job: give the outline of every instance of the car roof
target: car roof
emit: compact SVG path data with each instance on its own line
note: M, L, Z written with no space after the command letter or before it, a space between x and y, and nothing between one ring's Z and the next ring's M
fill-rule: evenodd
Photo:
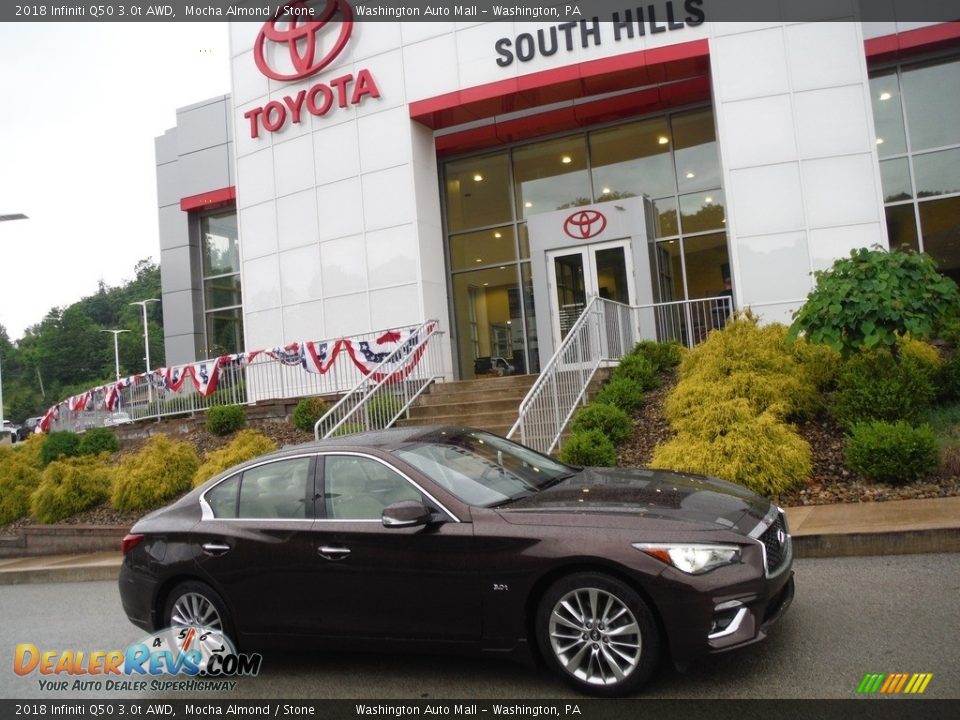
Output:
M280 455L314 450L323 451L334 449L378 449L389 451L411 442L435 440L447 435L457 435L467 432L485 432L463 426L445 425L422 426L393 428L369 431L286 446L275 454Z

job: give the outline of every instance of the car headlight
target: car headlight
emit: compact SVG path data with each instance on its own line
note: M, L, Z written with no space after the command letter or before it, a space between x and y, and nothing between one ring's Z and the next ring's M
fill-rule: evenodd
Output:
M733 545L708 544L659 543L634 543L633 547L674 567L688 574L701 574L721 566L740 562L740 547Z

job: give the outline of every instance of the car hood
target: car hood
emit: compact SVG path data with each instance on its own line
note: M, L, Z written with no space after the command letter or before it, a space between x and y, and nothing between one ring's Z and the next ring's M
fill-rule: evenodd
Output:
M624 516L642 516L648 519L699 525L738 531L746 535L761 522L770 510L772 503L747 489L718 479L703 476L648 469L587 468L556 485L501 509L500 514L508 522L520 524L552 524L571 521L572 513L592 516L591 524L602 524L601 516L606 515L612 520L622 520Z

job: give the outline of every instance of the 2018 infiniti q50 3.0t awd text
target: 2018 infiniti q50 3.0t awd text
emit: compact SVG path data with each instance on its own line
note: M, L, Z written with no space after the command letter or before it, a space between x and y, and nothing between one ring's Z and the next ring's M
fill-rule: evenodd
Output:
M782 510L742 487L714 479L656 470L573 468L487 432L451 427L397 429L354 435L288 448L235 467L138 522L127 537L119 584L124 610L133 623L148 630L187 625L213 628L246 647L270 640L334 647L399 647L536 656L584 693L613 696L634 693L648 678L664 652L679 664L761 640L793 598L792 544Z

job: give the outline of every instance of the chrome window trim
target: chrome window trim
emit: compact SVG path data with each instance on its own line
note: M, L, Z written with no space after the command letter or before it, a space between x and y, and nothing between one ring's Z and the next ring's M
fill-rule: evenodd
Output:
M447 515L452 522L458 523L463 522L445 506L419 484L398 468L373 455L366 453L351 451L329 451L317 453L318 460L330 456L346 456L361 457L376 461L399 475L435 504L441 511ZM383 523L380 519L354 519L356 520L321 518L317 517L314 521L326 523L367 522Z
M201 521L217 520L222 521L240 520L247 521L266 521L305 522L313 522L315 518L217 518L213 513L212 509L206 499L206 495L221 484L245 472L268 464L304 458L314 459L317 453L311 452L267 460L244 467L242 471L228 475L204 490L198 501L201 509Z

